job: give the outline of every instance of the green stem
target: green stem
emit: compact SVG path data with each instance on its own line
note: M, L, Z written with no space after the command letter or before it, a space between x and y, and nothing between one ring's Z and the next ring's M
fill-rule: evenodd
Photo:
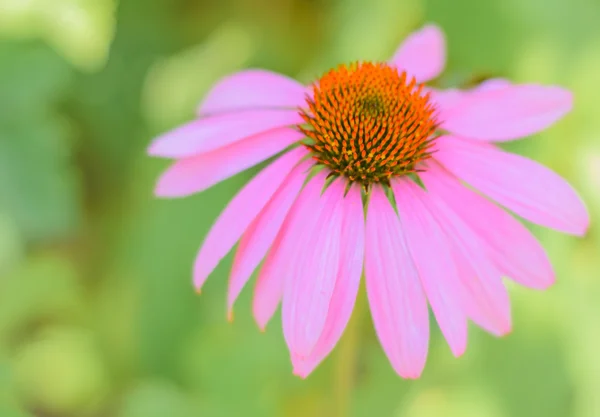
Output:
M366 309L365 302L365 295L362 286L359 290L355 307L350 321L346 329L338 347L334 373L334 411L333 416L338 417L346 417L350 415L350 407L352 399L352 392L355 384L357 368L358 351L360 334L360 326L362 322L363 315Z

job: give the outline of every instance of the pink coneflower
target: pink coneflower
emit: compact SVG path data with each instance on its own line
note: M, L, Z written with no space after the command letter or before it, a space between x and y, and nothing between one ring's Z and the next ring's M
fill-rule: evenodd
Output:
M429 338L428 302L453 354L459 357L466 349L468 319L497 336L511 330L510 301L501 277L505 276L527 287L542 289L554 283L554 273L544 250L529 230L491 200L529 221L570 234L584 235L589 223L588 211L574 189L557 174L529 159L502 151L494 143L526 137L551 125L572 109L572 95L563 88L534 85L515 85L503 80L490 80L471 90L436 91L421 84L439 75L445 63L445 39L438 27L428 26L408 37L388 63L361 62L332 69L309 87L283 76L260 70L241 71L218 82L199 108L198 119L158 138L150 147L149 154L176 160L157 182L156 195L163 197L183 197L200 191L284 151L255 177L229 203L209 233L197 257L194 269L194 285L199 289L219 262L239 242L230 278L228 304L230 315L236 298L260 263L253 304L254 317L262 330L282 302L283 330L296 374L305 377L330 353L342 334L352 312L363 271L373 321L381 344L395 370L404 378L418 378L426 361Z

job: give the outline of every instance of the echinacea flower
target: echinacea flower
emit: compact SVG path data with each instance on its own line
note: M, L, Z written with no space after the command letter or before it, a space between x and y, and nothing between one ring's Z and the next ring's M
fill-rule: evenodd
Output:
M558 86L515 85L505 80L489 80L470 90L437 91L421 84L439 75L445 64L445 39L438 27L427 26L408 37L388 63L361 62L332 69L308 87L286 77L261 70L242 71L218 81L200 106L197 119L158 138L149 148L149 154L176 160L158 181L157 196L180 197L196 193L269 158L284 152L253 178L226 207L207 236L194 265L194 285L199 289L222 258L238 243L229 283L228 306L230 312L239 293L260 264L253 302L254 317L263 330L281 302L284 334L296 374L305 377L332 351L350 319L363 271L373 321L379 340L394 369L404 378L419 378L429 349L429 304L454 356L466 350L468 319L496 336L511 331L510 299L502 280L504 276L530 288L543 289L554 283L554 273L543 248L529 230L500 206L531 222L574 235L584 235L590 220L584 204L568 183L551 170L527 158L502 151L495 143L526 137L551 125L572 109L572 94Z

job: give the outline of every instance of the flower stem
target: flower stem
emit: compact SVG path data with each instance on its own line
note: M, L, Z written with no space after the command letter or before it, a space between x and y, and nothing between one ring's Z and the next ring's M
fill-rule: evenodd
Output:
M365 294L362 287L359 290L355 307L350 321L339 344L337 354L334 373L334 417L346 417L350 415L350 407L352 399L352 392L355 385L357 370L357 364L360 335L360 326L362 322L364 312L366 311L365 300Z

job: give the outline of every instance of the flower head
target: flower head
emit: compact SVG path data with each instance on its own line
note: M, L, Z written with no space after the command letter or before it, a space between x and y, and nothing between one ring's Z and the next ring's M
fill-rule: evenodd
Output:
M257 323L263 330L281 302L284 334L296 374L305 377L330 353L342 334L352 312L363 272L372 316L380 342L395 370L405 378L417 378L424 368L429 344L429 305L453 353L458 356L466 350L468 319L495 335L507 334L511 328L510 303L503 276L531 288L544 289L554 282L554 272L540 243L505 208L529 221L570 234L584 235L590 222L588 212L576 192L559 175L529 159L502 151L495 143L518 139L547 128L567 113L572 105L571 94L560 86L515 85L503 80L489 80L471 90L436 90L422 84L442 72L445 59L445 40L439 28L428 26L408 37L389 63L360 62L332 69L308 88L284 76L260 70L243 71L220 80L202 102L197 119L155 140L148 153L176 160L160 179L155 193L163 197L179 197L195 193L282 152L235 196L214 224L197 256L193 279L198 290L223 257L238 243L230 278L228 300L229 311L243 287L262 262L255 287L253 310Z
M299 127L311 141L307 146L316 161L328 168L336 175L343 176L352 182L358 182L368 185L375 182L388 183L390 178L404 175L415 170L416 165L429 157L434 136L437 126L433 106L429 99L429 95L423 92L424 85L417 83L415 78L409 79L406 73L384 63L358 63L348 67L342 66L325 74L313 87L313 94L307 98L307 108L302 110L307 127Z

